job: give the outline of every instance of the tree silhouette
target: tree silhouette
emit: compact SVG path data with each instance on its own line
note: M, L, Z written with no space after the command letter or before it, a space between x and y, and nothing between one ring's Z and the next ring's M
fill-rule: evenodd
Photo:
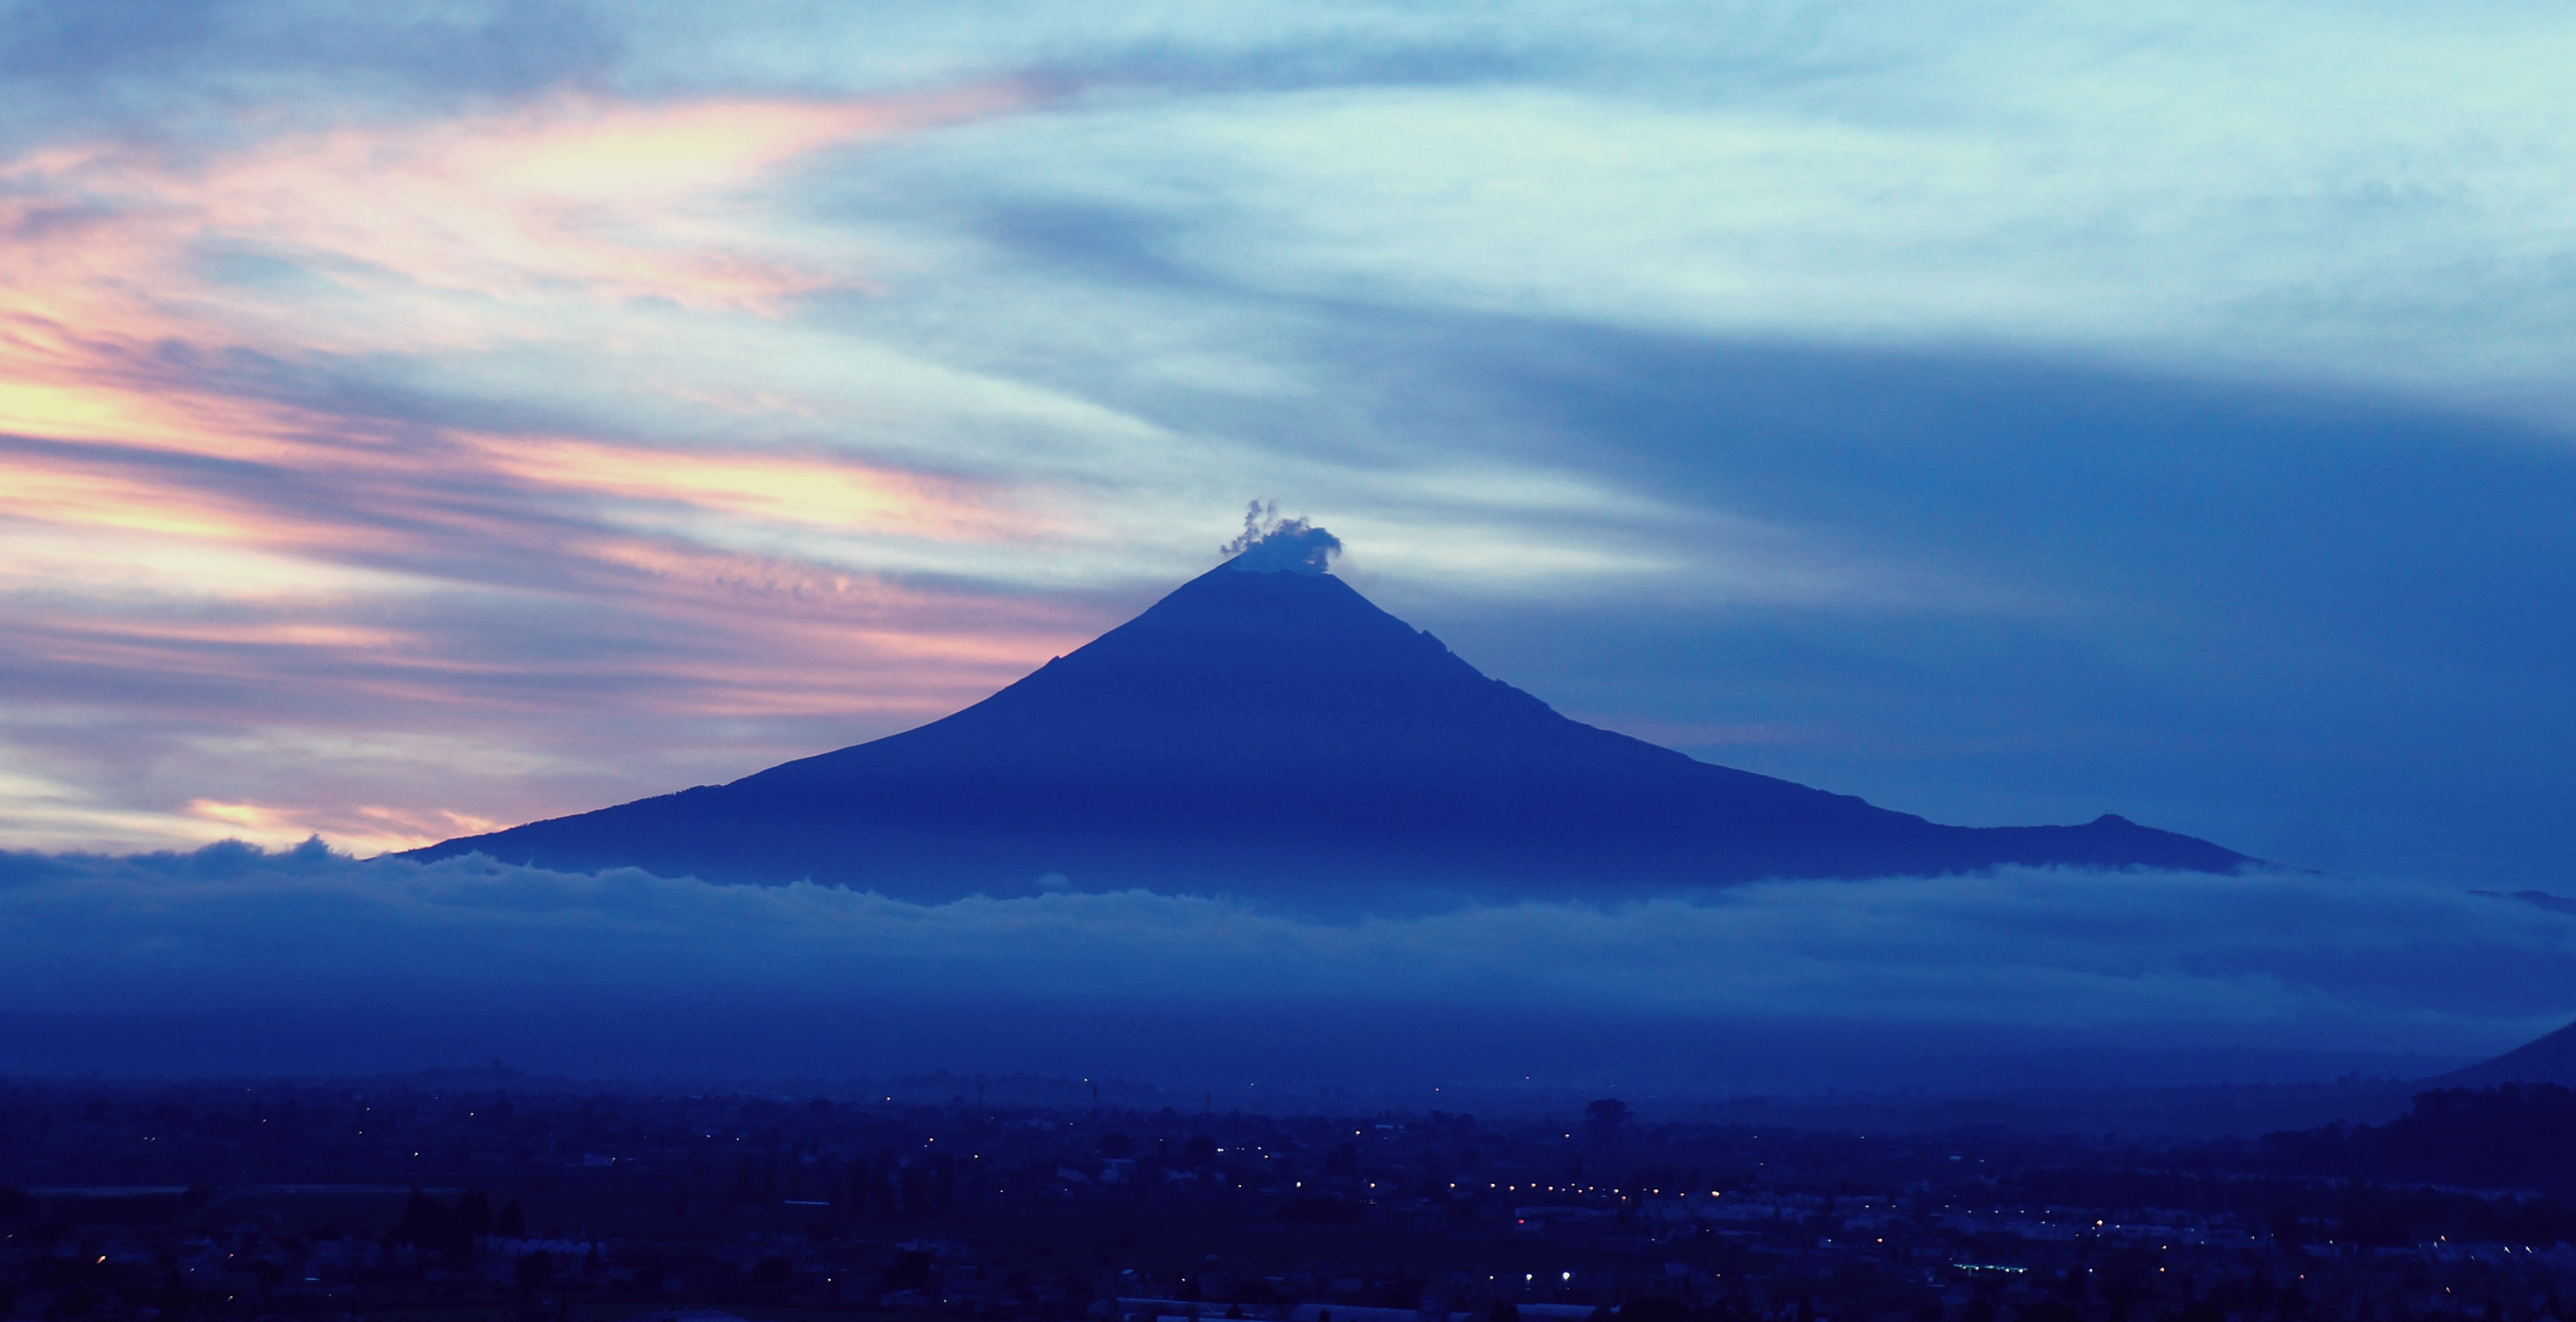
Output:
M1606 1143L1615 1140L1623 1124L1630 1116L1630 1109L1623 1101L1613 1098L1604 1098L1589 1103L1585 1109L1586 1120L1594 1143Z

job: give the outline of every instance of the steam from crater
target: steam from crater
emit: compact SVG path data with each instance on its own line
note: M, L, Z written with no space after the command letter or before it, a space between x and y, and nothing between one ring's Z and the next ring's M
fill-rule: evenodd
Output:
M1246 507L1243 531L1219 550L1232 558L1234 569L1256 572L1286 571L1310 574L1328 573L1330 558L1344 550L1341 541L1326 530L1301 517L1282 520L1278 515L1276 502L1255 500Z

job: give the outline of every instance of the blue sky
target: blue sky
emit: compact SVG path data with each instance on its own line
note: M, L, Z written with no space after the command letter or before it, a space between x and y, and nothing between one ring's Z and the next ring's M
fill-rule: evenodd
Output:
M2303 867L2460 886L2560 884L2570 849L2570 497L2576 497L2576 124L2560 86L2576 25L2560 6L2231 5L1143 6L13 4L0 15L0 700L0 845L111 850L321 834L362 853L730 777L951 711L1108 626L1209 564L1254 496L1332 528L1352 582L1481 666L1585 720L1952 822L2080 821L2110 810Z

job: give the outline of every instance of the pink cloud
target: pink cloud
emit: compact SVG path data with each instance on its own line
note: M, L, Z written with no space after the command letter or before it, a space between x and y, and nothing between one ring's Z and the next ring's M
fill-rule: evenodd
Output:
M578 808L897 727L971 701L1095 629L1091 610L961 587L909 588L877 572L740 548L787 530L965 546L1014 544L1067 531L1044 493L820 449L750 451L716 438L448 429L235 373L226 364L319 362L364 353L423 363L544 333L567 301L611 322L639 304L763 322L806 293L868 284L851 254L785 238L765 190L809 155L1022 109L1034 93L1000 84L915 96L829 101L716 101L654 106L583 96L451 119L281 132L198 153L120 143L56 146L1 162L0 382L0 671L15 676L12 703L52 724L0 728L0 773L33 766L49 803L92 796L57 819L173 838L247 830L272 839L320 828L367 847ZM404 731L484 748L578 747L584 769L492 774L481 761L321 764L309 749L349 731ZM249 253L299 273L291 290L218 279L209 255ZM199 756L187 741L254 726L281 731L250 752ZM761 395L719 371L670 385L675 398ZM0 843L114 845L113 837L0 833ZM131 749L111 755L62 730L111 730ZM718 546L689 531L711 519L732 533Z
M1000 501L999 494L976 484L825 456L792 456L652 448L565 438L516 436L466 436L463 442L496 471L540 486L621 498L698 506L749 517L869 533L896 533L946 540L1010 540L1029 535L1047 522Z

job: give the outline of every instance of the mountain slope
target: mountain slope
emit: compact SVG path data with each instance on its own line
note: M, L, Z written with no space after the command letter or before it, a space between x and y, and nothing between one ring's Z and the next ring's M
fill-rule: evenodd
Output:
M2544 1083L2576 1087L2576 1023L2572 1023L2499 1056L2440 1077L2432 1082L2455 1087L2480 1087L2508 1083Z
M1628 894L1770 877L1843 877L1951 871L2017 863L2230 870L2247 860L2220 846L2106 817L2080 827L1950 828L1786 781L1716 766L1562 717L1534 697L1490 678L1326 573L1250 569L1232 561L1178 589L1141 615L963 712L901 734L782 765L741 780L431 846L419 858L478 850L504 860L579 871L619 865L722 881L778 882L806 877L930 901L975 892L1022 893L1051 873L1087 890L1141 885L1319 901L1410 885L1494 894Z

